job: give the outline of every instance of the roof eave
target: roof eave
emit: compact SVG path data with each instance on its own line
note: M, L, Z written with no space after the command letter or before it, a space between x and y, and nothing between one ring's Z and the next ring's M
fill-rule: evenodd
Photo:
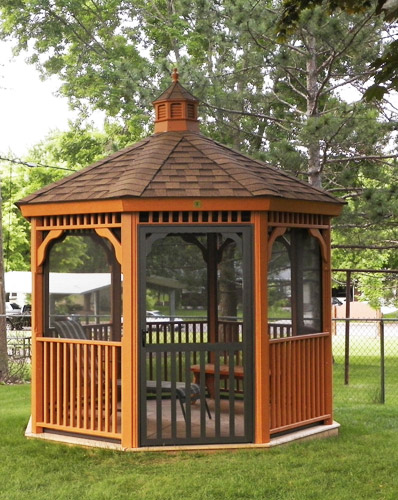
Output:
M76 201L50 202L45 203L37 202L19 202L18 206L25 218L59 215L69 215L103 213L116 212L114 213L157 211L236 211L238 207L244 207L244 211L273 211L317 214L335 216L340 215L344 203L337 199L329 201L321 201L299 200L264 196L239 198L207 198L203 197L187 198L163 198L159 197L155 198L129 197L116 199Z

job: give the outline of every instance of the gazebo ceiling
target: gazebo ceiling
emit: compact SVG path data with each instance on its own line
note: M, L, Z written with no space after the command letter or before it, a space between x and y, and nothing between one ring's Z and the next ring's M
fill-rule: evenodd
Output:
M160 111L156 108L155 134L106 158L36 192L19 201L19 205L65 202L77 202L95 200L108 200L132 198L189 198L193 197L214 198L246 198L261 197L341 204L341 201L324 191L313 187L280 170L265 163L250 158L202 135L198 132L196 109L198 101L178 83L178 73L173 72L174 83L154 102L155 107L165 103L168 108ZM180 109L171 106L181 104Z

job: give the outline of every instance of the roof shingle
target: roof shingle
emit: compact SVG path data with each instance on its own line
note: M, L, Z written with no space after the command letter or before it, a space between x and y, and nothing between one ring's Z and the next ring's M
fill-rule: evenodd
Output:
M59 201L85 201L101 199L179 197L272 197L333 203L342 203L331 195L263 162L257 161L197 133L187 131L156 134L145 139L34 193L21 200L19 204L51 203Z

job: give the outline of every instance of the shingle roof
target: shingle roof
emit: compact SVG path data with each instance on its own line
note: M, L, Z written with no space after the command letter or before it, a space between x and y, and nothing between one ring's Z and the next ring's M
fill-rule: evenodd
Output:
M200 101L195 97L177 81L176 81L157 98L153 103L166 100L185 100L197 102Z
M129 198L195 197L228 198L268 197L334 203L340 204L342 202L324 191L313 187L280 170L265 163L250 158L200 134L187 131L180 132L166 132L153 135L57 182L47 186L20 201L19 204L49 203L75 201L103 200Z
M181 100L199 102L199 100L195 97L186 89L179 83L179 74L177 68L174 68L171 76L172 76L173 83L153 102L153 104L160 101L169 100Z

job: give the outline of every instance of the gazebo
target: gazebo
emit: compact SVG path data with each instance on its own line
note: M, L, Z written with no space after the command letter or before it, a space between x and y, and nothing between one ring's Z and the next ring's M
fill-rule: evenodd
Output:
M332 401L331 296L330 271L330 219L341 212L342 203L323 190L317 189L267 164L247 157L199 133L198 102L179 82L175 69L172 84L155 102L155 134L30 195L18 203L23 215L31 221L32 260L32 413L27 436L122 449L172 449L177 446L194 447L270 446L290 438L337 433L338 425L333 421ZM68 297L57 299L51 276L56 273L105 273L111 286L99 290L95 302ZM173 283L173 305L169 298L153 291L154 275L159 283Z

